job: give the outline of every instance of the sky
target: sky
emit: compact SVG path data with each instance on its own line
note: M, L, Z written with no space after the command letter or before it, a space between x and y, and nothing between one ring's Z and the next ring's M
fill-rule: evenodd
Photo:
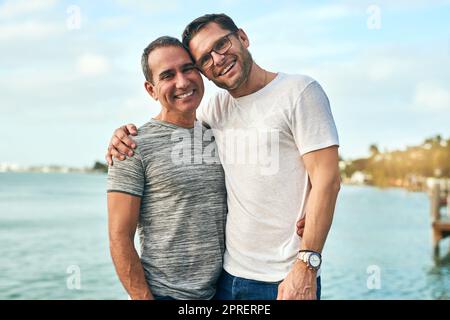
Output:
M42 165L91 166L96 161L103 161L107 145L114 129L126 123L143 124L159 112L160 107L144 90L140 59L144 47L160 35L180 36L183 29L193 19L207 13L227 13L250 38L250 51L257 64L270 71L309 75L320 83L328 95L340 138L340 155L347 160L369 155L369 146L374 143L382 150L392 150L422 143L424 139L438 134L450 139L450 1L399 0L345 1L239 1L235 0L195 1L112 0L106 1L8 0L0 3L0 162L24 165ZM218 89L205 79L206 92L202 103L206 103Z

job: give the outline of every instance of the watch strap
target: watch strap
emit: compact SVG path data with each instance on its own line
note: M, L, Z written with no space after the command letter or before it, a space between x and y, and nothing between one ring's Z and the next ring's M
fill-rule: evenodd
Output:
M320 253L312 250L299 250L297 256L298 259L305 263L308 267L312 269L317 270L320 268L321 263L321 261L319 267L315 267L311 266L309 260L310 256L314 254L315 255L319 256L320 261L322 260L322 257Z

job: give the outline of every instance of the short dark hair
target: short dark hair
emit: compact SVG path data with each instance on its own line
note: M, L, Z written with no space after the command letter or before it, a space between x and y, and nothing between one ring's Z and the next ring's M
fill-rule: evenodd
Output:
M189 55L192 61L194 61L188 49L176 38L168 36L161 36L150 43L144 50L141 59L141 64L145 79L151 83L153 83L153 78L152 71L149 66L148 59L149 56L152 51L158 48L172 46L179 47L185 50Z
M212 22L216 23L222 28L234 32L239 30L233 20L227 15L222 13L223 14L207 14L197 18L187 25L182 34L182 42L185 47L189 48L189 43L196 34L203 28L208 24Z

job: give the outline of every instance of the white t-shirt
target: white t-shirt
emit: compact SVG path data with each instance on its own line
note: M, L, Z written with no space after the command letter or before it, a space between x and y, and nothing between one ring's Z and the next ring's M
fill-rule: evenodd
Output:
M235 99L227 91L222 91L210 100L209 105L198 110L197 118L211 127L216 140L219 156L225 172L225 178L228 197L228 213L226 227L226 249L224 257L224 269L232 275L249 279L271 282L283 280L291 268L300 246L300 240L296 232L296 221L305 214L305 208L311 186L301 156L312 151L339 144L337 132L327 97L320 85L314 79L300 75L289 75L280 73L268 85L253 94Z

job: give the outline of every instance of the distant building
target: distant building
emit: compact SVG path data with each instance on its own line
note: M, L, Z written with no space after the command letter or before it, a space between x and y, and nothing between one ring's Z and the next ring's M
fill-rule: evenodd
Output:
M350 179L350 183L355 184L365 184L368 180L368 178L366 174L360 171L357 171L353 173Z

